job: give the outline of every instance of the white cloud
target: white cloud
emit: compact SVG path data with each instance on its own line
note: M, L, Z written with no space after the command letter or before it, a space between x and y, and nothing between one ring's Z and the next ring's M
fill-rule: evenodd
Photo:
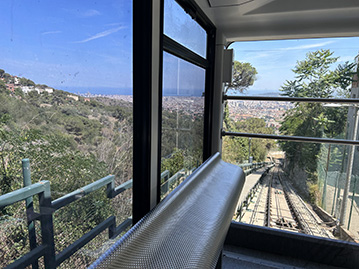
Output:
M73 42L76 43L83 43L100 38L105 37L111 34L118 32L118 31L126 28L127 27L121 26L119 27L113 28L96 34L86 39L79 41Z
M42 32L41 35L57 34L62 33L62 31L61 31L45 31L47 32Z
M100 15L102 14L98 11L94 9L89 9L91 10L87 10L80 15L83 17L91 17Z
M334 41L328 41L326 42L317 43L311 44L303 45L291 47L282 48L278 49L284 51L293 50L301 50L315 48L322 47L336 42Z

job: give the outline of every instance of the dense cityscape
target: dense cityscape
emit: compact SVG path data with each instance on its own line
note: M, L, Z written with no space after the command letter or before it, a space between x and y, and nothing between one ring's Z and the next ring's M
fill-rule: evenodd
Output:
M264 119L266 123L266 127L270 127L274 129L276 133L279 133L279 128L284 117L284 113L289 109L294 107L294 105L290 103L272 101L274 102L252 101L228 101L229 112L229 116L235 121L241 121L250 118L257 118Z

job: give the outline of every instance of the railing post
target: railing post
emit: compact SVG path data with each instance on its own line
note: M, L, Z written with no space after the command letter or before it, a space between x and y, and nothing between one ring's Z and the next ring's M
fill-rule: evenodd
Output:
M29 237L30 250L34 250L37 246L36 238L35 223L36 222L32 221L32 216L34 215L33 204L33 197L29 197L25 199L26 203L26 208L27 222ZM23 159L22 161L23 183L24 187L30 186L32 184L31 180L30 163L29 159ZM37 269L38 267L38 261L36 261L32 263L32 268Z
M40 211L41 219L41 224L42 242L46 247L44 257L45 269L51 269L56 267L55 250L54 242L53 221L52 215L53 211L51 205L51 199L50 182L44 182L45 188L44 192L40 193L39 196Z

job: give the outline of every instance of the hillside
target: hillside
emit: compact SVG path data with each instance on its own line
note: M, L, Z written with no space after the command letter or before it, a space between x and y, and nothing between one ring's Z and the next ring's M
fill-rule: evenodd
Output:
M14 77L0 70L0 195L22 187L22 180L21 159L30 158L32 183L42 180L49 180L51 185L52 200L110 174L116 175L116 186L132 178L132 104L124 101L104 98L86 98L63 91L54 89L44 85L37 85L29 79ZM58 250L62 249L111 215L116 214L120 221L131 215L131 192L127 192L110 201L101 189L93 194L86 197L57 212L54 220L56 241ZM28 247L24 206L20 203L0 211L0 250L0 267L25 252ZM6 227L2 224L7 223Z

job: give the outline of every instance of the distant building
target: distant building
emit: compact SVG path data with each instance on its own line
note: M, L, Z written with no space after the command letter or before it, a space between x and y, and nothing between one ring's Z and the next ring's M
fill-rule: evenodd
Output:
M32 86L22 86L21 88L24 93L28 93L32 91L35 91L40 94L41 93L46 92L51 94L52 92L53 94L53 89L48 87L43 89L43 88L36 87Z
M80 100L79 99L79 97L74 95L67 95L67 97L74 99L76 101Z
M10 84L6 84L7 89L11 91L12 92L16 91L15 90L15 85L12 83L8 83Z
M44 88L43 91L49 93L53 93L53 89L48 87L49 88Z
M22 86L21 88L24 93L28 93L35 90L35 87L33 86Z
M21 85L20 84L20 79L16 76L12 77L14 78L14 82L15 86Z

